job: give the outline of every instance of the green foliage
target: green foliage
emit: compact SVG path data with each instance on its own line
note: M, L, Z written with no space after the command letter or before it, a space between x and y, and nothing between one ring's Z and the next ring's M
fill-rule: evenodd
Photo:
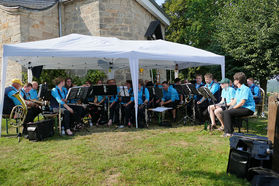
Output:
M88 81L88 80L95 84L95 82L96 84L98 80L102 80L102 81L106 78L106 74L102 71L96 70L89 70L87 73L86 77L85 75L85 80Z
M80 77L69 73L65 70L43 70L41 75L39 79L33 77L33 80L37 81L40 84L46 82L50 87L54 87L53 80L58 77L62 77L66 78L68 77L72 78L73 84L76 85L81 85L85 83L85 81L91 80L90 81L94 83L95 83L99 80L103 80L106 78L106 74L102 71L96 70L88 70L87 74L83 77ZM23 82L27 82L27 74L26 72L22 74L23 78Z
M215 42L213 35L216 29L215 20L223 6L226 1L206 0L167 0L163 5L164 9L171 19L171 24L168 28L166 32L166 39L171 41L189 45L199 48L211 51L217 53L222 54ZM207 72L214 72L215 78L220 79L221 77L221 70L220 66L210 66L206 67L191 68L182 70L183 75L184 73L184 78L193 79L195 74L198 73L204 74Z
M229 1L224 7L216 22L217 28L215 38L220 44L225 53L226 54L231 56L235 59L234 64L241 63L244 65L245 70L250 72L252 76L260 80L261 84L266 84L266 80L272 77L276 74L278 74L279 68L278 59L279 61L279 33L278 0L257 0L259 1L251 0L240 0L238 1Z

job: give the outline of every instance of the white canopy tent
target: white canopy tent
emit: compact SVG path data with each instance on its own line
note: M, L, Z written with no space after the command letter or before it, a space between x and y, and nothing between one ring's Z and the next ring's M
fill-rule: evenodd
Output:
M138 79L139 65L144 68L149 69L174 69L178 64L178 69L182 69L192 67L211 65L221 65L222 77L225 77L225 57L186 45L160 40L147 41L129 40L122 40L110 37L102 37L88 36L76 34L72 34L63 37L46 40L23 43L6 45L3 46L2 70L1 83L0 106L0 118L2 117L5 84L6 80L6 73L8 60L12 60L27 68L43 65L43 69L95 69L106 70L110 68L116 70L130 67L133 85L134 90L138 90ZM134 91L135 102L135 109L137 114L138 91ZM2 120L0 119L0 127ZM1 129L0 134L1 137Z

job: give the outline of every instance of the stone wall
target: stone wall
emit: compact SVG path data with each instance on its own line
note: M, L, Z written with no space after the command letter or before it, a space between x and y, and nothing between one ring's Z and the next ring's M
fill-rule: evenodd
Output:
M21 41L20 22L20 17L17 13L17 11L12 12L8 12L3 9L0 9L0 59L1 61L0 70L1 73L2 64L3 46L3 44L6 44L17 43ZM10 83L11 79L16 78L20 78L20 80L22 76L21 74L22 70L21 66L14 62L10 61L8 61L7 76L6 81L6 85L7 87ZM1 74L0 76L0 83L1 81ZM1 86L0 89L1 91Z
M58 14L58 10L57 5L47 10L41 11L33 11L23 10L21 11L20 20L21 41L23 42L32 41L55 38L59 36L59 27Z
M153 21L157 19L144 8L140 4L134 0L103 0L99 2L100 10L100 36L115 37L120 39L143 40L147 40L144 36L148 28L149 24ZM131 79L130 70L117 70L115 73L115 77L117 82L125 82L127 79ZM151 80L149 70L145 69L142 74L138 75L140 79L146 79ZM157 70L161 75L161 79L166 79L166 75L165 70ZM165 30L164 26L161 26L163 34Z
M63 10L64 8L63 17L63 35L67 35L73 33L77 33L87 35L100 36L100 28L99 5L99 1L97 0L76 0L66 3L64 3Z

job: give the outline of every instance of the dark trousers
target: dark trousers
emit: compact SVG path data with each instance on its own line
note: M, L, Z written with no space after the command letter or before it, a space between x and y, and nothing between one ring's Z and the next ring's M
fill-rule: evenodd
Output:
M119 121L119 103L114 103L112 107L110 108L110 112L109 119L113 121L114 123L118 123Z
M225 128L224 129L225 133L227 133L232 134L234 130L233 127L232 118L236 117L240 117L252 115L253 113L254 112L249 109L245 108L238 108L236 109L226 110L222 112L222 116L223 115Z
M27 115L24 122L23 127L23 134L26 134L27 132L27 123L32 122L33 122L36 116L37 116L41 113L41 109L37 107L32 107L28 109Z
M63 116L64 114L63 119L63 123L65 130L69 129L73 127L74 127L74 123L77 122L77 123L81 122L82 115L84 111L83 112L83 107L79 106L74 106L70 105L69 107L73 108L74 114L72 114L67 110L64 111Z
M128 125L128 122L131 121L132 117L133 110L131 109L134 109L134 103L129 104L128 106L124 106L124 104L121 105L121 114L122 118L121 116L122 124L124 121L124 125Z
M210 104L211 103L207 100L206 100L200 104L197 104L197 106L198 118L196 118L200 121L198 122L204 122L209 119L208 108L208 107Z
M145 112L146 106L144 105L139 105L138 110L138 127L140 128L144 128L146 124L145 116Z

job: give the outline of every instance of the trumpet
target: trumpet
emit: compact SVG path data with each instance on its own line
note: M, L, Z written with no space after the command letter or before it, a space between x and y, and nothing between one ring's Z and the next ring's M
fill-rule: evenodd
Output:
M24 99L23 98L20 94L20 92L18 92L12 95L22 104L14 106L11 112L10 117L10 124L15 127L17 128L23 125L24 122L26 118L27 114L28 111L27 106Z

